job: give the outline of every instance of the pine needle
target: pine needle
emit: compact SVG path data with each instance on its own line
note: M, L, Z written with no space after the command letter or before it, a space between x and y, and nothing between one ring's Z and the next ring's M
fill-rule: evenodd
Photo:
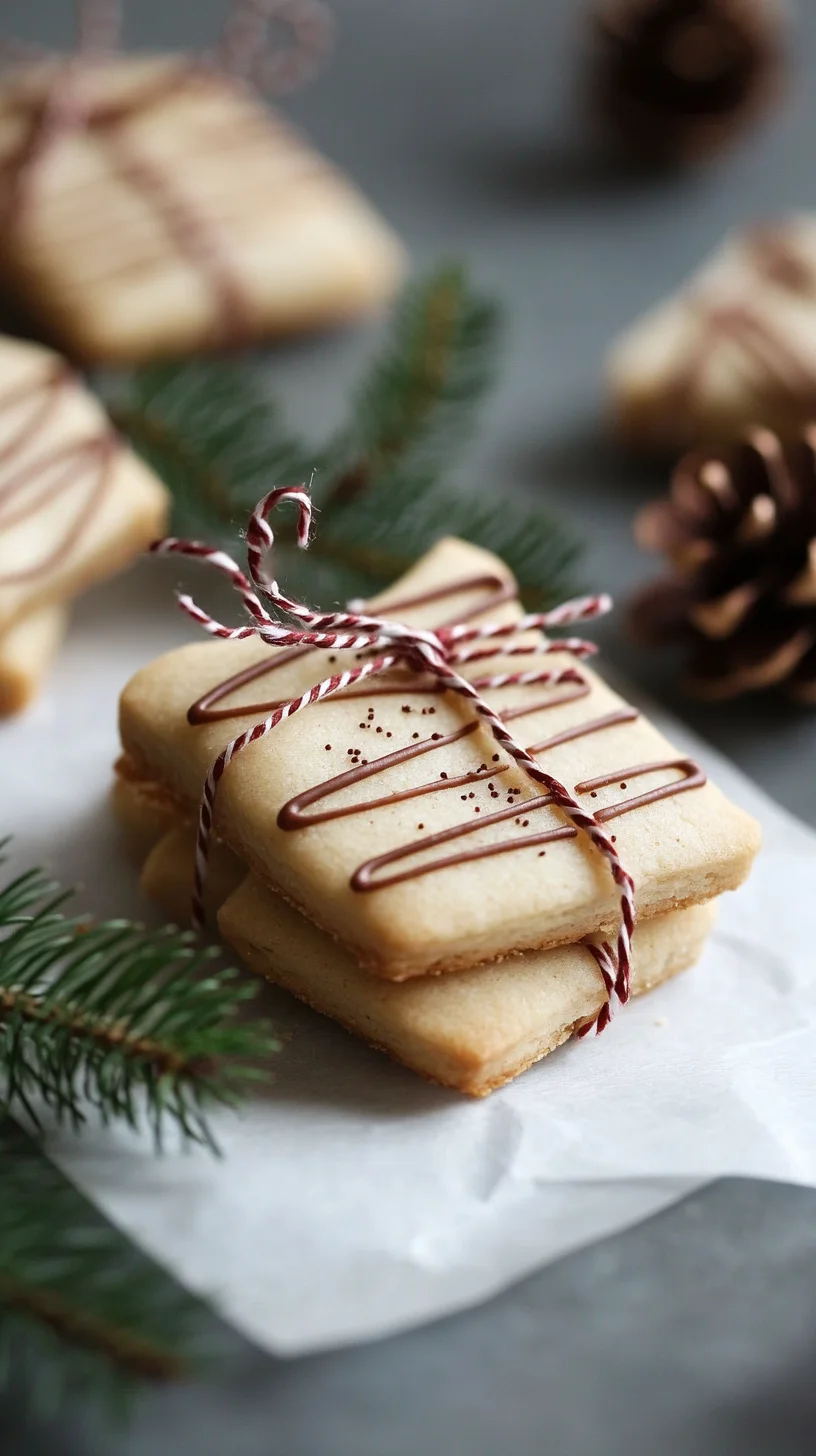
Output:
M7 1123L0 1126L0 1163L2 1182L0 1205L0 1392L19 1387L30 1397L36 1390L36 1408L58 1408L67 1394L89 1389L115 1410L142 1383L160 1384L184 1378L194 1359L192 1334L199 1306L158 1268L128 1245L127 1239L104 1220L22 1132Z
M160 476L174 499L176 531L233 538L258 499L269 489L272 481L293 481L309 475L315 459L287 431L259 370L247 362L206 359L150 366L134 371L109 393L106 404L115 424Z
M236 971L214 968L217 949L196 947L191 936L171 928L149 932L125 920L92 923L64 912L69 896L37 869L22 874L0 890L0 1112L23 1110L36 1121L38 1104L44 1104L58 1119L79 1126L90 1106L106 1121L122 1119L134 1127L146 1119L158 1143L167 1124L174 1124L186 1139L214 1146L205 1113L208 1106L234 1103L276 1045L265 1023L239 1018L243 1005L257 994L257 987L238 980Z
M320 546L325 556L335 553L349 571L353 568L357 574L356 591L364 593L394 579L444 535L456 534L501 556L516 577L524 600L531 609L543 609L565 599L572 591L572 571L578 552L577 545L546 508L523 498L508 508L507 502L460 491L430 478L421 483L396 476L319 520Z
M415 472L438 474L448 468L472 436L476 414L495 376L499 331L499 311L494 302L473 292L461 266L450 264L407 286L395 309L388 340L354 395L349 424L324 452L320 500L324 504L345 503L378 484L398 466L406 476L409 462Z

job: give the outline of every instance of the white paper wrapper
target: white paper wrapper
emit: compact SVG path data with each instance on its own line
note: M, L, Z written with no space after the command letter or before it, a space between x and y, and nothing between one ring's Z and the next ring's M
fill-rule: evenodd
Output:
M200 1151L154 1159L149 1143L118 1131L52 1138L52 1155L88 1195L133 1238L261 1346L285 1355L375 1337L479 1301L535 1267L662 1208L695 1186L721 1174L744 1174L816 1184L816 985L812 924L816 871L816 835L794 821L726 762L674 723L666 725L673 739L699 757L727 793L760 817L766 843L748 886L723 901L718 928L701 966L621 1013L603 1037L569 1045L485 1102L471 1102L425 1084L278 993L267 992L263 1005L287 1040L268 1090L241 1114L213 1118L224 1161ZM169 604L168 575L154 562L83 602L47 695L26 718L2 727L2 829L14 832L17 863L47 863L66 880L84 882L83 901L97 912L156 916L140 900L105 804L116 744L116 696L132 670L190 635Z

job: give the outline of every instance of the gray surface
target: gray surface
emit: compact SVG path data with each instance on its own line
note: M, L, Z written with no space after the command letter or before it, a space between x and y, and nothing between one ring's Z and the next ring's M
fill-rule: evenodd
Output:
M726 1179L633 1230L551 1266L481 1309L375 1345L290 1362L270 1360L223 1331L220 1342L229 1365L207 1384L148 1397L129 1433L118 1438L86 1419L26 1429L12 1411L5 1413L3 1456L282 1456L501 1456L789 1456L806 1456L816 1439L816 1191Z
M759 135L709 169L681 180L645 184L598 159L582 138L572 74L582 6L575 0L336 0L342 39L330 72L290 108L324 150L352 172L407 239L418 264L463 251L480 282L497 291L507 305L509 332L503 379L468 466L486 490L543 492L586 532L588 582L622 594L651 569L630 544L629 521L638 502L661 487L665 472L631 466L603 441L600 366L606 343L639 311L671 288L734 223L815 202L816 92L807 84L816 62L816 12L803 5L798 27L798 82L791 102ZM53 1429L27 1439L7 1425L3 1456L148 1456L229 1453L243 1456L396 1456L421 1451L488 1456L503 1450L613 1456L622 1451L674 1456L802 1452L814 1449L815 1194L768 1185L733 1182L718 1185L649 1224L542 1273L477 1312L364 1350L286 1364L274 1363L232 1340L237 1371L203 1390L173 1393L150 1405L127 1440ZM613 621L603 632L609 655L688 718L782 801L816 823L816 775L804 772L816 744L816 718L768 704L697 710L674 701L670 664L634 656ZM291 347L270 357L270 373L295 418L330 427L371 341L365 330ZM157 45L211 40L222 0L142 0L128 9L132 41ZM3 0L3 27L41 40L68 35L66 0Z

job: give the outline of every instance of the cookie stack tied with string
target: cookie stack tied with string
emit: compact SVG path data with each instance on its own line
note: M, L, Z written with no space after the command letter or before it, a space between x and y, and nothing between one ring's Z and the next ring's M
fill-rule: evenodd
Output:
M606 598L587 598L543 615L524 615L511 574L498 557L457 539L442 539L386 593L345 613L322 614L293 601L266 573L273 542L269 516L288 500L299 513L299 544L307 546L311 508L304 488L273 490L252 517L247 534L249 577L221 551L170 539L157 549L202 561L228 578L247 612L247 626L221 626L184 596L181 605L213 638L168 654L136 674L122 694L114 807L143 866L142 885L174 915L215 926L251 967L431 1080L480 1096L498 1087L577 1032L606 1027L614 1008L695 962L712 922L714 898L743 881L758 846L758 829L640 714L608 688L587 666L591 645L570 635L570 626L607 610Z
M320 64L331 42L331 21L318 0L235 0L219 44L211 55L118 56L119 22L114 0L86 0L79 4L79 42L76 52L59 56L18 53L0 83L0 288L30 324L70 355L91 361L136 361L252 341L338 321L379 304L391 295L403 270L402 249L389 229L350 183L263 103L262 95L291 92ZM274 20L290 32L291 42L275 49L266 34Z
M64 633L69 602L83 590L123 569L166 529L169 500L163 485L120 439L100 405L61 357L40 347L0 336L0 716L21 710L37 692Z

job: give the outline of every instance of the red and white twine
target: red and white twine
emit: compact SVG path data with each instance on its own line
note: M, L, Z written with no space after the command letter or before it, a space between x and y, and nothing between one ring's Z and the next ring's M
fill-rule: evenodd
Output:
M242 77L259 91L270 96L280 96L298 89L315 75L332 49L334 37L334 24L331 14L321 0L238 0L231 7L216 54L216 64L225 71ZM289 33L288 43L276 45L269 35L274 26Z
M309 81L320 68L332 49L335 28L331 13L322 0L231 0L218 43L213 51L194 58L229 74L238 76L269 97L285 95ZM108 58L120 50L122 39L122 6L119 0L75 0L76 46L60 58L67 64ZM54 53L37 46L6 39L0 41L0 64L17 66L54 58ZM83 117L76 116L73 124L84 125Z
M604 595L579 598L545 613L527 614L510 624L462 623L430 630L366 614L356 601L353 610L320 613L287 596L265 570L265 559L275 543L269 516L282 502L293 502L298 508L298 546L307 548L313 511L308 490L301 486L273 488L254 510L246 534L249 577L228 554L205 544L171 538L153 544L154 553L198 558L226 577L237 591L250 619L247 625L233 628L223 625L201 609L188 594L178 594L181 608L211 635L231 641L256 637L275 647L307 647L369 654L362 663L327 677L235 737L222 750L208 772L200 804L193 899L193 922L200 927L204 921L203 895L211 841L215 800L219 782L234 757L294 714L358 682L400 665L435 677L446 688L468 701L499 746L516 762L535 786L542 786L576 829L586 835L608 864L620 897L620 920L615 944L590 945L610 996L593 1025L598 1032L609 1022L613 997L624 1005L630 994L631 937L634 925L634 884L604 826L517 742L499 715L481 695L482 690L532 683L555 685L577 679L576 669L534 669L466 680L455 668L463 663L497 655L488 644L531 630L543 631L595 618L611 609L610 599ZM544 653L566 651L579 658L592 654L595 646L578 638L546 642ZM512 644L500 650L506 657L541 652L543 648ZM301 624L289 626L270 613L263 602Z

